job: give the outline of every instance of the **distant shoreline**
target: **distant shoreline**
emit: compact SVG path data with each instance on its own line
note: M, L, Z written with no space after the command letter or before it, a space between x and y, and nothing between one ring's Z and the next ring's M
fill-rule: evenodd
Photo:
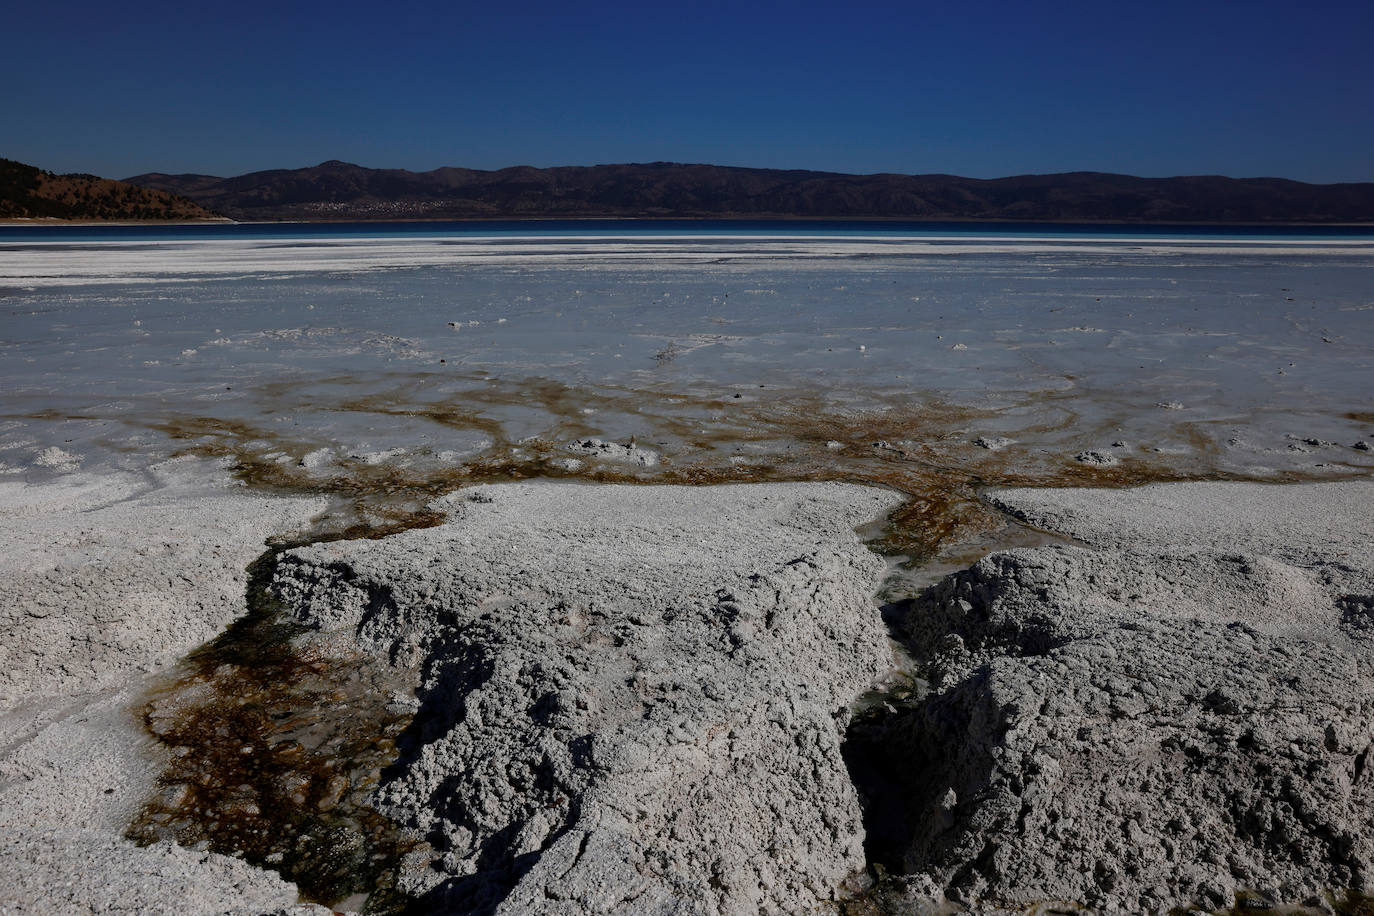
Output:
M888 224L903 223L966 225L1062 226L1067 225L1139 227L1244 228L1374 228L1374 222L1280 221L1166 221L1084 219L1024 220L1001 218L948 217L935 219L907 217L863 216L826 217L737 214L702 216L532 216L440 217L397 219L236 220L229 218L190 220L69 220L46 218L0 218L0 227L44 228L142 227L245 226L302 225L471 223L626 222L660 223L665 222L770 222L808 224L862 223Z
M8 218L0 219L0 227L14 226L28 228L39 228L43 227L60 228L74 227L133 226L141 227L156 226L178 227L204 225L218 226L239 224L239 221L225 218L190 220L68 220L53 218Z

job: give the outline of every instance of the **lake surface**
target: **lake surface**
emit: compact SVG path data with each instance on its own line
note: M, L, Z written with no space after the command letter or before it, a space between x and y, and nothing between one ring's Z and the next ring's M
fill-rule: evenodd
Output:
M0 241L118 241L209 239L242 240L258 238L295 239L310 238L476 236L532 236L555 237L599 235L629 236L663 234L674 236L837 236L882 237L886 236L979 238L1074 238L1093 237L1145 240L1325 240L1374 241L1374 226L1315 225L1311 226L1254 225L971 222L884 220L794 220L548 219L544 220L386 221L313 223L220 223L164 225L84 226L0 226Z
M947 224L543 221L530 223L233 225L0 230L0 463L8 474L54 474L51 447L88 466L144 464L187 449L226 456L274 484L371 486L427 493L458 479L540 475L702 481L838 476L882 481L915 492L935 479L967 489L995 482L1124 482L1201 475L1279 479L1364 473L1374 462L1357 444L1374 438L1374 231L1355 229L951 225ZM586 436L636 444L662 458L653 467L580 455L567 445Z

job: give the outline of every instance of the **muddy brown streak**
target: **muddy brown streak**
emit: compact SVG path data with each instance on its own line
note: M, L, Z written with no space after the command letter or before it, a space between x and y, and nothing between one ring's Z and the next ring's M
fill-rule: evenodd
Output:
M350 524L370 526L423 515L422 504L459 486L542 477L604 483L709 485L739 482L841 480L889 487L906 495L908 501L893 515L884 547L918 561L930 559L945 545L1004 525L1003 517L982 505L976 493L985 487L1122 486L1193 480L1313 481L1366 471L1341 461L1329 461L1325 471L1293 469L1261 477L1219 468L1218 422L1179 422L1169 429L1173 441L1187 446L1188 455L1128 451L1116 466L1098 467L1075 462L1069 453L1130 424L1129 408L1102 411L1092 422L1073 403L1083 395L1057 390L1029 392L994 409L896 396L871 409L845 409L815 392L769 390L740 397L611 386L576 387L545 379L502 380L479 373L458 390L435 391L455 379L436 372L402 377L387 391L340 398L314 398L281 386L262 386L262 397L292 397L291 410L420 419L448 429L481 434L492 444L457 465L413 467L343 459L325 475L261 457L280 450L297 457L325 443L243 420L175 414L141 424L187 444L180 453L232 458L236 474L249 485L281 492L334 495L353 510ZM566 442L580 437L612 436L615 425L635 427L639 444L659 451L665 460L651 469L590 462L573 472L555 461L567 458ZM1026 417L1013 432L1017 444L997 452L969 446L979 427L1017 413ZM500 414L510 407L536 412L545 419L537 435L516 437ZM338 386L347 379L329 379L320 384Z

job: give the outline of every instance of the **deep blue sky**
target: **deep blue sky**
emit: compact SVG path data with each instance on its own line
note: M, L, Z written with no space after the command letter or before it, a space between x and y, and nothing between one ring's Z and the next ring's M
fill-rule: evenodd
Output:
M944 3L704 3L386 2L48 2L6 3L4 54L0 64L0 155L54 169L122 177L146 171L233 173L343 159L377 167L550 165L662 160L862 172L946 172L979 177L1086 169L1153 175L1212 173L1331 181L1374 179L1374 2L1162 1L1143 3L948 0Z

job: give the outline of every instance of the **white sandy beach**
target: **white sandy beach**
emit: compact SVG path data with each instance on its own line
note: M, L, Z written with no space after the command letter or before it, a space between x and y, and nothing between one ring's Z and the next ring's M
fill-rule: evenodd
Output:
M381 237L299 239L286 246L268 241L237 240L107 241L0 243L0 283L26 288L126 282L169 282L185 276L245 276L375 271L427 267L467 267L493 263L521 267L612 262L634 263L817 262L884 257L900 258L998 254L1119 256L1139 251L1145 241L1151 254L1163 258L1202 254L1217 256L1282 255L1364 257L1374 254L1374 243L1362 241L1288 240L1160 240L1156 239L988 237L972 241L963 236L882 238L766 236L604 236L578 234L575 238L464 235L404 239Z

